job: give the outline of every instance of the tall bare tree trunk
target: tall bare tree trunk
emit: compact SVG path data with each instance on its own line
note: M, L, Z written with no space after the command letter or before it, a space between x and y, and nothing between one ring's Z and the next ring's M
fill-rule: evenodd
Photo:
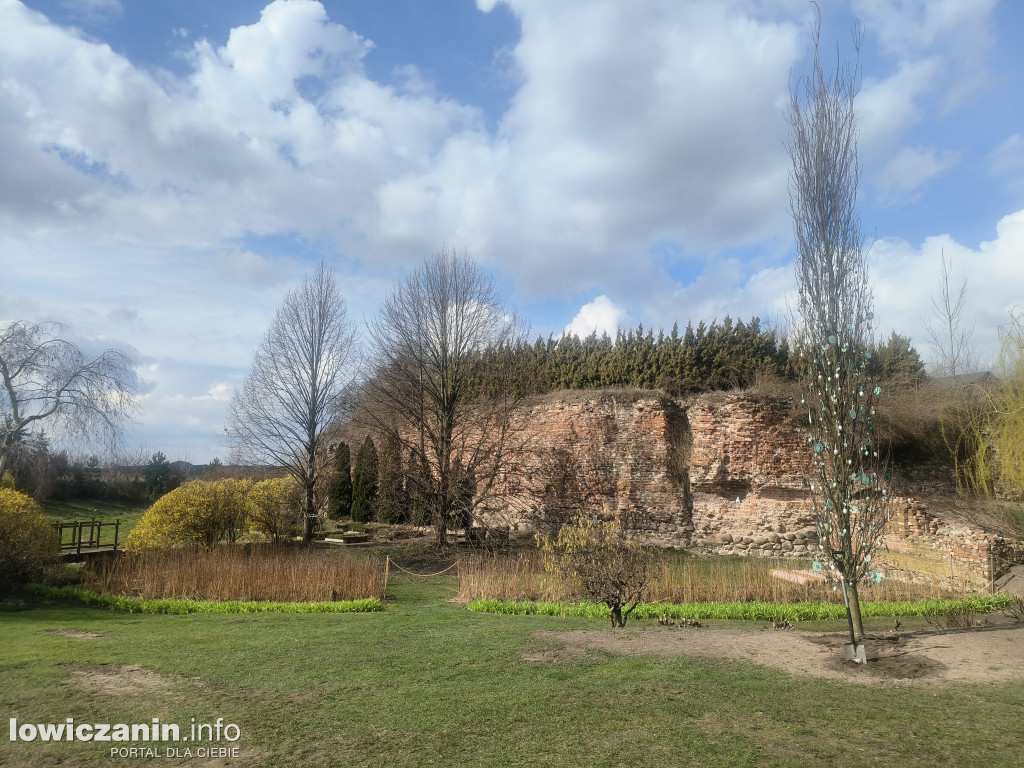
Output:
M403 454L419 466L418 490L428 500L437 546L444 546L457 507L462 522L503 492L502 480L508 474L515 451L508 449L513 431L512 412L522 397L514 388L510 365L488 363L485 375L481 362L488 352L510 347L521 341L521 330L513 313L503 304L492 281L469 258L448 250L429 259L390 293L370 329L374 347L375 369L362 389L359 412L374 432L384 433L400 443ZM467 476L476 482L471 498L463 498Z
M322 262L311 276L287 294L255 354L250 374L233 396L228 412L227 439L238 463L275 464L284 468L300 487L303 539L311 542L318 513L317 490L319 477L331 471L325 450L326 430L345 406L347 390L352 378L351 366L355 333L332 273Z
M858 67L841 67L827 76L819 59L820 13L817 8L812 71L798 81L792 92L789 113L791 132L787 147L792 161L790 180L790 208L794 223L799 316L794 323L795 343L803 369L810 449L813 469L810 485L822 559L847 586L857 635L863 635L857 585L870 574L872 558L882 539L889 516L889 503L885 486L884 457L880 456L872 422L880 390L867 371L873 335L872 296L856 207L860 173L854 100L858 90ZM855 35L854 46L859 50L859 37Z

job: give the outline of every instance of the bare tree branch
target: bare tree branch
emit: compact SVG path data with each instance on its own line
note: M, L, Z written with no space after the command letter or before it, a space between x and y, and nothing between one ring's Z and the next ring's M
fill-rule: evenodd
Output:
M850 586L850 606L857 636L863 635L856 584L870 575L872 556L880 543L888 517L885 469L875 441L872 421L880 388L871 381L868 369L872 336L872 297L856 207L860 173L854 100L858 90L858 68L837 64L834 74L827 75L820 61L820 15L818 11L814 35L814 54L810 73L800 79L792 91L789 112L791 131L787 147L792 161L790 180L790 207L797 244L796 263L799 321L794 334L806 382L805 404L808 412L808 444L812 452L814 475L810 482L823 560ZM855 47L859 52L859 36L855 34Z
M967 278L963 277L955 294L951 287L952 265L942 252L939 294L932 296L932 319L926 319L924 324L938 361L937 372L955 377L963 374L977 372L978 360L971 343L976 326L973 321L968 325L963 321L962 316L966 300Z
M297 482L303 491L304 538L311 540L319 508L317 490L321 474L329 471L325 430L341 411L351 376L355 333L332 272L323 263L296 288L288 293L254 355L250 374L234 395L228 409L226 437L234 459L240 463L281 465Z
M510 366L488 365L485 377L480 377L486 351L504 349L522 341L522 332L514 314L505 307L491 279L470 259L450 250L436 254L391 291L369 330L374 349L375 368L363 389L361 413L370 420L373 428L400 441L403 452L417 467L418 500L428 506L439 544L445 543L447 527L454 520L467 525L496 495L515 451L511 413L521 399L512 384Z
M55 323L33 324L19 321L3 326L0 331L0 473L17 457L19 447L32 437L42 438L44 428L48 442L97 442L108 448L116 447L136 407L135 393L138 385L132 356L122 350L110 349L95 357L89 357L75 344L59 337L63 327Z

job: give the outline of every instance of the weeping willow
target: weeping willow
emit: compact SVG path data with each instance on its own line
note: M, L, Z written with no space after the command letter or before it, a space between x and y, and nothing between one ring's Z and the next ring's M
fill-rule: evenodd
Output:
M956 390L943 422L943 434L954 458L958 487L961 492L968 491L991 497L997 494L1015 497L1024 496L1024 310L1011 310L1009 322L999 328L1001 346L998 367L998 380L990 386L977 385L969 389Z

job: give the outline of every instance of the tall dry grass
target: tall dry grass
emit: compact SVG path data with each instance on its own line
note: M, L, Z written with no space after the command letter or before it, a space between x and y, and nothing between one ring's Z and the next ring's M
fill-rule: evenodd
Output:
M645 600L676 603L754 601L781 603L812 601L842 602L842 591L828 584L818 583L800 585L770 576L771 569L795 570L810 568L809 564L788 560L734 557L698 557L682 555L664 555L659 576L653 580L645 594ZM545 572L539 553L527 552L514 557L497 555L464 560L459 565L459 600L466 601L481 599L559 601L579 599L559 577ZM880 600L901 601L940 597L961 597L943 586L939 578L929 583L911 583L885 579L879 584L861 584L859 593L862 600Z
M383 598L385 589L384 568L381 562L342 551L267 545L220 545L209 550L189 549L152 550L136 555L122 555L90 567L83 576L84 586L97 592L136 596L151 599L224 600L298 602L353 600L374 597Z
M477 599L559 601L569 597L561 579L545 571L540 553L532 551L514 556L500 554L484 555L461 559L458 566L459 590L458 600L466 602Z

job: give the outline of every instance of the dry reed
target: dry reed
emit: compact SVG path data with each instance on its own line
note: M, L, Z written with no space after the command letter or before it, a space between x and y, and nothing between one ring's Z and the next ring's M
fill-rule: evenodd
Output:
M754 601L780 603L811 601L842 602L842 592L831 585L818 582L802 585L772 577L771 569L793 570L809 568L809 564L791 560L731 557L666 556L663 561L661 573L651 584L645 594L644 600L676 603ZM514 557L502 556L481 557L462 561L459 568L460 600L468 602L477 599L559 601L580 599L557 576L545 572L539 553L529 552ZM958 597L936 579L928 583L912 583L885 579L879 584L861 584L859 591L862 600L902 601L941 597Z
M384 596L384 568L381 562L342 551L266 545L221 545L210 550L194 549L155 550L136 555L124 555L92 566L84 575L85 587L98 592L143 597L151 599L222 600L295 602L352 600Z

